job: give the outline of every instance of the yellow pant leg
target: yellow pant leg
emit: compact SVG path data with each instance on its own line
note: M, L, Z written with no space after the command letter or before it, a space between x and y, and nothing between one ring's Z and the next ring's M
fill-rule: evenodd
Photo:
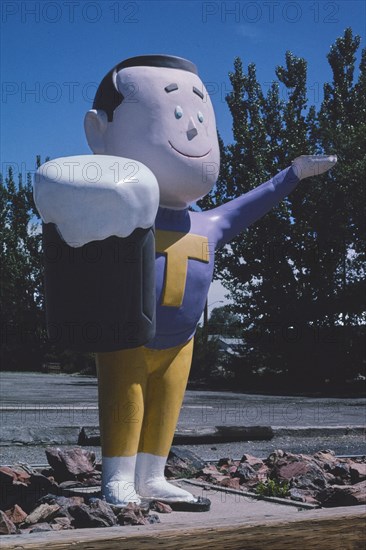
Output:
M133 456L137 453L144 412L144 396L148 375L147 367L144 356L144 347L97 354L98 390L102 454L105 457Z
M183 345L163 350L145 349L144 353L148 364L149 374L145 400L145 411L138 451L142 453L148 453L165 457L168 455L170 449L184 396L190 370L193 350L193 338Z

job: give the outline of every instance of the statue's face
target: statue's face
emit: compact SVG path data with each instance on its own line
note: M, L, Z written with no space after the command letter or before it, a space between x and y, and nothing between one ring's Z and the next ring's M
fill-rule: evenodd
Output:
M179 69L151 67L133 67L120 70L116 78L116 85L125 98L120 105L115 109L112 122L108 123L104 135L104 154L116 155L138 160L152 170L159 183L161 205L174 208L183 208L209 192L217 179L219 168L219 150L214 111L208 94L199 77L192 73Z

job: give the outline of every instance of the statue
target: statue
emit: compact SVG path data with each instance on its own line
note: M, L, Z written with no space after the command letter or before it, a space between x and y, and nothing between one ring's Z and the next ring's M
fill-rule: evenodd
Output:
M139 227L146 231L155 223L156 256L154 269L156 301L156 330L144 345L99 350L96 345L102 449L102 493L108 502L120 506L145 498L158 499L165 502L192 504L192 510L199 500L190 493L168 482L164 476L164 469L178 419L190 369L195 330L202 313L213 274L215 249L223 246L267 212L293 190L302 179L325 172L336 164L336 156L300 156L288 167L263 184L240 197L210 211L194 212L188 210L188 206L211 190L218 176L220 159L214 112L208 93L198 75L196 66L188 60L168 55L149 55L131 58L121 62L104 77L97 91L92 109L85 116L86 139L95 156L70 157L46 163L39 170L35 185L35 199L44 223L53 223L68 246L76 248L114 236L124 239ZM100 178L95 182L86 181L85 166L92 161L100 167ZM117 168L132 175L126 178L115 177ZM59 172L48 165L58 163ZM74 172L70 180L70 166L73 162Z

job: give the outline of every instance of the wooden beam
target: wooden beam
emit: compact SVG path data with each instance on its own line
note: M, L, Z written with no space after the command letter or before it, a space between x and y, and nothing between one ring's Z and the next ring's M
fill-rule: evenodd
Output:
M306 550L364 549L366 544L365 528L366 522L365 506L357 506L346 508L323 509L314 511L299 512L295 515L289 515L279 519L266 520L264 519L247 521L237 518L231 522L210 524L209 515L203 514L192 514L192 524L179 525L179 514L175 523L132 527L116 527L101 529L84 529L60 532L47 532L38 534L3 536L0 541L1 550L39 550L52 548L52 550L121 550L136 548L174 550L178 548L201 550L203 546L216 550L262 550L266 548L273 550L292 550L299 548Z

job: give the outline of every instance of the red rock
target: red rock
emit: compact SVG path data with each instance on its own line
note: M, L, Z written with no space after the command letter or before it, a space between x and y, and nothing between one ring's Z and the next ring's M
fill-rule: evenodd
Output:
M307 489L311 488L318 490L325 487L327 483L327 478L324 471L322 469L312 458L305 455L290 455L278 460L271 472L270 476L275 479L289 481L294 486Z
M224 478L228 476L227 475L222 473L213 465L208 465L207 467L203 468L201 474L200 479L202 479L209 482L218 482Z
M103 518L108 522L110 526L116 525L116 518L114 513L110 505L104 500L98 498L94 498L90 500L89 506L93 512L93 514L97 515Z
M267 466L263 464L263 465L257 472L257 477L258 481L265 481L268 477L269 472L269 468Z
M46 522L52 519L60 509L60 505L56 504L51 505L46 503L38 506L25 518L25 523L30 524L35 524L39 523L43 521Z
M51 523L52 529L57 530L61 530L74 529L69 518L65 517L55 517Z
M4 467L0 467L0 481L1 485L11 485L16 478L16 477L13 473L9 467L3 466Z
M5 512L9 519L15 524L19 524L23 522L27 516L27 514L19 505L15 504L12 508L6 511Z
M62 450L58 448L50 448L46 449L47 460L54 471L55 477L58 481L74 480L78 476L89 476L95 472L95 453L78 447L75 447L70 449Z
M27 483L31 476L25 471L20 468L3 466L0 469L0 477L1 483L10 484L8 483L16 482Z
M44 494L43 490L44 489L37 484L32 484L32 477L27 483L16 480L16 475L7 474L3 472L0 476L0 483L1 487L0 496L0 509L4 511L10 509L17 504L26 512L29 513L34 506L36 501ZM4 481L4 476L7 476L6 481ZM48 484L51 485L49 481L47 480Z
M264 466L264 462L260 459L251 455L245 454L244 454L240 462L243 463L250 465L254 470L258 470L262 468Z
M165 474L167 478L178 477L195 477L205 466L205 462L197 455L183 447L177 447L173 446L170 451L165 469Z
M205 474L211 475L213 473L218 473L218 470L215 465L209 464L204 468L202 469L202 473Z
M303 490L299 489L294 487L289 490L289 492L291 499L300 502L305 502L305 495Z
M223 480L228 478L231 479L231 476L226 475L228 474L223 474L217 473L219 474L213 475L211 476L211 480L213 483L217 483L220 484Z
M73 519L72 523L75 528L109 527L115 525L117 521L112 509L108 503L99 499L91 499L89 506L85 504L69 506L68 511Z
M350 466L350 472L351 480L352 484L360 482L366 479L366 464L362 463L352 462Z
M328 507L345 506L349 506L366 504L366 481L361 481L363 482L348 486L343 486L336 485L326 488L317 495L317 497L323 506Z
M240 481L238 477L234 478L230 477L226 477L218 483L222 487L230 488L233 489L240 490Z
M59 524L57 523L52 523L50 524L49 524L52 530L55 531L60 531L65 529Z
M25 471L19 468L13 468L13 470L16 475L16 481L22 482L27 484L31 478L31 475Z
M269 455L265 461L266 464L271 467L280 459L284 457L286 453L284 453L284 451L280 449L274 451Z
M43 504L47 504L52 505L56 504L59 506L59 510L56 514L56 517L53 518L52 523L59 518L66 518L71 522L73 518L72 517L68 510L70 506L77 506L85 503L84 498L80 496L73 496L69 497L59 496L48 494L40 499L37 503L38 505Z
M315 498L311 492L303 489L294 488L290 488L289 492L291 499L296 501L301 502L317 505L319 504L319 501Z
M80 496L71 496L66 498L68 499L66 500L70 501L71 505L79 505L84 503L84 498Z
M28 486L25 488L22 487L23 493L23 497L21 501L17 500L16 503L20 505L27 513L31 512L37 504L38 500L49 493L51 493L55 490L57 490L57 486L48 479L48 478L37 472L32 472L29 482Z
M15 525L9 518L5 513L4 511L0 510L0 534L8 535L17 533L17 529Z
M220 458L217 464L218 469L219 468L223 467L227 468L232 464L232 460L229 458Z
M300 461L298 462L293 462L287 463L287 462L277 465L277 477L284 480L290 480L293 478L306 474L309 468L309 464Z
M337 462L338 462L338 460L335 456L335 452L328 450L324 450L318 452L314 454L314 459L325 468L328 466L330 467Z
M314 455L313 459L318 466L323 470L325 478L328 484L334 485L337 484L346 484L349 480L350 476L349 461L348 459L340 459L336 457L334 452L329 450L324 451L320 451Z
M350 468L349 464L339 461L341 462L335 462L330 468L330 474L337 478L342 479L340 480L346 479L350 477Z
M172 509L168 504L160 502L161 501L154 501L151 506L150 509L157 512L162 513L171 513L172 511Z
M150 523L147 517L144 517L138 505L133 503L129 503L126 507L121 510L117 517L117 522L121 525L146 525Z
M241 462L238 467L235 473L235 477L240 478L240 482L243 483L248 481L249 480L258 478L257 477L257 473L255 470L249 463L245 462Z
M66 497L64 496L60 496L49 494L40 499L37 504L42 504L46 503L51 505L58 504L62 508L67 508L68 506L84 504L84 497L80 496L70 496Z

